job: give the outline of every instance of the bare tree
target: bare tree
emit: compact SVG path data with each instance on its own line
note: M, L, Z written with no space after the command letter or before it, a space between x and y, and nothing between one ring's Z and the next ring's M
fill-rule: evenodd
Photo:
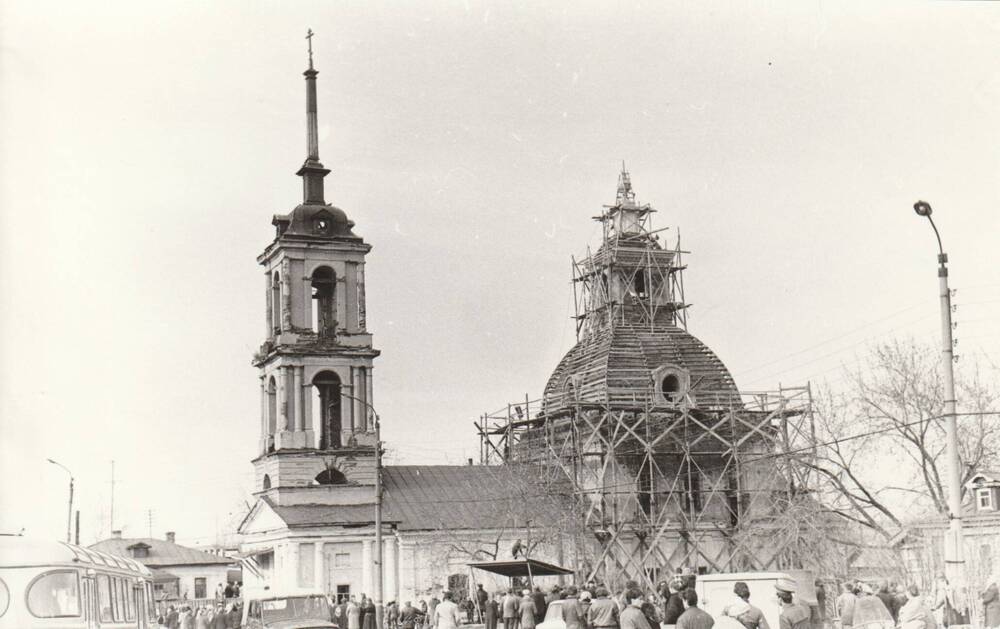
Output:
M872 346L868 362L848 373L848 386L840 391L826 390L816 397L815 412L819 446L814 456L802 456L800 462L815 471L815 494L831 512L860 525L886 542L903 528L905 518L923 512L947 514L945 475L944 389L940 373L940 352L911 340L895 340ZM959 370L956 375L960 453L963 485L977 471L1000 464L1000 416L987 414L997 409L998 387L985 376L976 363ZM894 473L887 483L884 474L872 474L879 464L892 466Z

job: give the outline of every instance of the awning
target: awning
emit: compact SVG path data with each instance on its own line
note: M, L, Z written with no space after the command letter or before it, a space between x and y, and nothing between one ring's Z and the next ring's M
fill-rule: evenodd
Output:
M525 559L521 560L484 562L467 564L471 567L508 577L529 577L563 575L573 574L572 570L534 559Z

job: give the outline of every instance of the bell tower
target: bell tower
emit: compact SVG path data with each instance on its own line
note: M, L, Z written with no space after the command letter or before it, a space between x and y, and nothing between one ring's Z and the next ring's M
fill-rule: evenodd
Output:
M352 231L354 224L341 209L325 202L324 179L330 172L320 161L318 148L316 70L313 65L310 30L309 35L309 65L306 71L307 157L296 174L303 179L303 202L287 214L274 214L275 238L256 259L264 267L266 338L252 363L259 369L261 400L259 453L254 462L257 492L266 492L277 502L292 504L303 499L294 497L310 487L332 484L369 484L373 480L375 447L372 384L373 361L379 354L366 327L364 258L372 247Z

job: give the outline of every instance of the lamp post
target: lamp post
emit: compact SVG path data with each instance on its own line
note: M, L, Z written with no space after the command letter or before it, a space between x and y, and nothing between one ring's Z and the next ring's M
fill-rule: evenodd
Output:
M352 395L341 393L342 396L359 402L372 411L375 421L376 454L375 463L375 560L376 568L374 601L376 609L376 629L382 629L384 616L383 595L384 580L383 559L382 510L383 495L382 476L382 458L383 452L380 434L380 418L377 412L371 404L364 400Z
M48 462L61 468L70 476L69 485L69 498L67 522L66 533L66 542L71 543L71 536L73 495L74 491L74 478L72 472L63 465L52 459L47 459Z
M930 204L924 201L918 201L913 206L916 213L927 218L933 229L939 246L938 269L942 334L942 348L944 363L945 408L944 415L946 438L946 474L948 489L949 530L945 538L944 558L946 575L952 584L963 581L964 548L961 503L961 476L959 454L953 364L954 363L951 312L951 296L948 282L947 255L944 251L939 233L931 216L932 210Z

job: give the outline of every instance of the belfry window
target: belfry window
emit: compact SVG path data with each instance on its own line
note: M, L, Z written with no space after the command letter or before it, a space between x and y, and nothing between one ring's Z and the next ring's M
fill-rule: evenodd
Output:
M279 272L273 274L271 285L271 317L273 333L278 334L281 330L281 323L282 319L281 314L281 282Z
M686 399L689 394L690 382L690 375L687 370L676 364L666 364L659 367L652 372L652 382L654 399L660 403L674 405L679 403Z
M313 384L317 399L314 398L314 407L317 411L317 425L320 430L320 449L341 447L341 380L336 373L329 371L322 371L314 377Z
M347 477L340 471L333 467L329 467L315 477L314 481L320 485L332 485L347 484Z
M267 432L269 437L275 435L277 423L277 388L275 379L272 375L268 381L266 390L267 398ZM272 445L268 447L273 450L273 441Z
M334 337L336 329L336 316L335 297L336 277L333 270L326 266L317 268L313 273L311 278L312 296L312 328L320 337Z
M642 268L637 270L633 280L633 287L636 297L641 298L647 297L646 280L646 269Z

